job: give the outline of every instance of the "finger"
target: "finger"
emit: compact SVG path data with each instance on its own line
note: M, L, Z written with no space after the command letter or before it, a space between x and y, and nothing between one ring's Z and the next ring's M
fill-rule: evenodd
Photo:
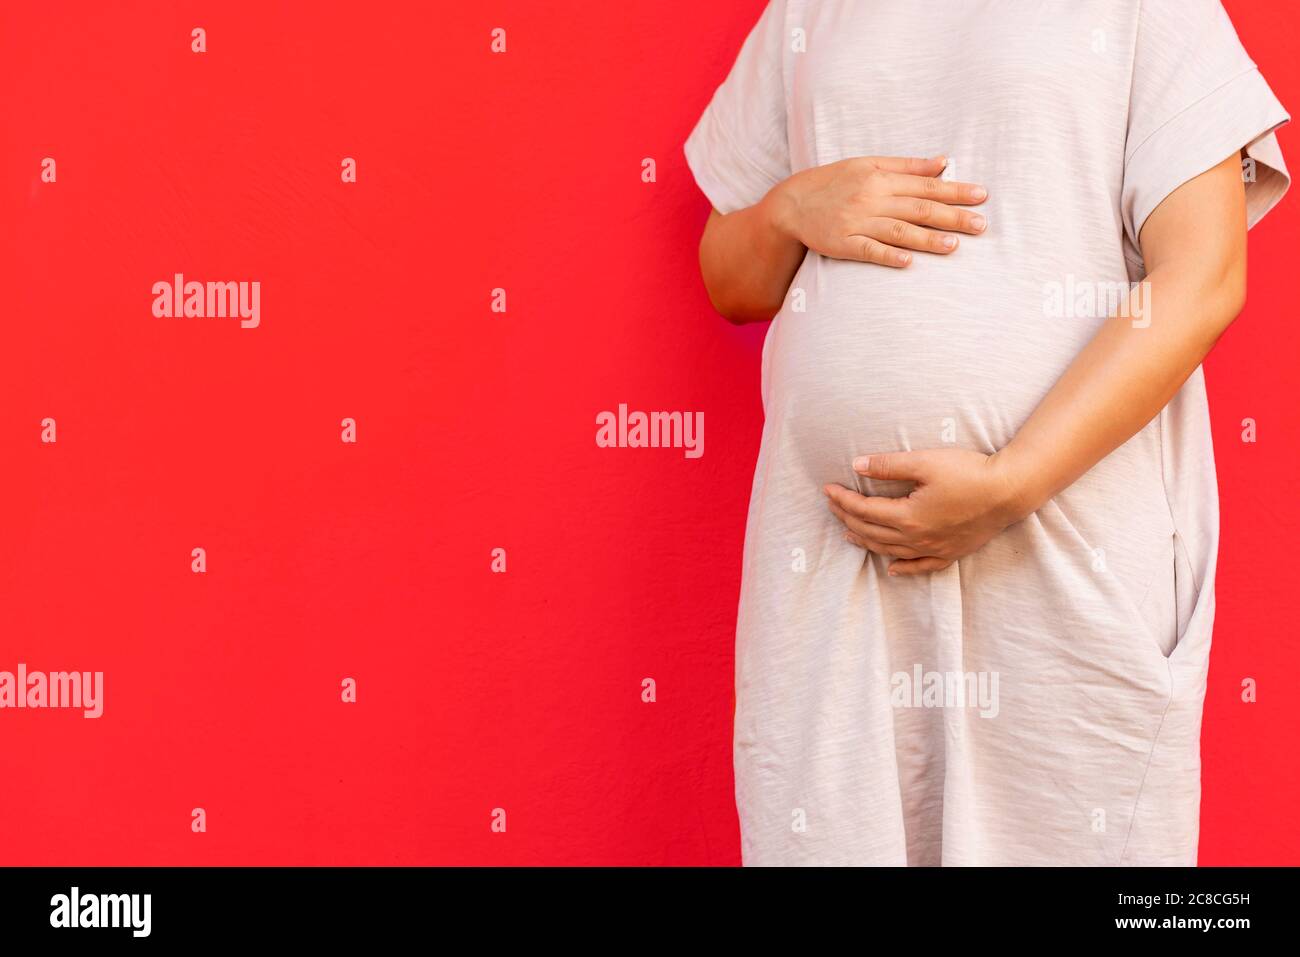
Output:
M890 564L888 574L895 577L923 575L941 570L952 564L952 560L933 557L923 557L914 559L897 559Z
M907 545L910 541L908 537L897 529L887 526L865 521L848 512L832 499L828 503L830 509L850 531L859 536L891 545Z
M947 159L943 156L927 158L880 156L867 157L876 168L888 172L927 177L938 177L946 167Z
M878 525L858 518L831 501L831 510L835 516L853 536L876 542L890 549L906 549L906 554L901 551L889 551L883 554L895 555L902 558L918 558L925 553L912 547L906 537L895 528L889 528L885 525Z
M846 531L844 535L845 540L865 550L900 560L906 560L919 559L920 553L904 546L891 545Z
M884 198L879 210L882 215L922 226L971 234L979 234L987 227L987 221L984 215L928 199L898 196Z
M977 184L944 180L936 178L897 173L886 173L885 185L888 192L896 196L907 196L926 199L947 204L966 205L982 203L987 197L987 189Z
M857 456L852 463L854 471L867 477L889 481L895 480L921 482L928 476L928 457L921 451L900 451Z
M857 261L898 268L906 267L911 262L911 253L897 249L868 236L862 235L853 235L846 238L840 248L833 253L833 258Z
M862 234L896 247L907 248L939 254L946 254L956 250L958 243L958 236L914 225L899 219L873 217L865 221L861 227Z
M846 512L863 521L900 531L902 524L908 516L910 506L906 498L868 497L838 485L826 485L823 490L835 503Z

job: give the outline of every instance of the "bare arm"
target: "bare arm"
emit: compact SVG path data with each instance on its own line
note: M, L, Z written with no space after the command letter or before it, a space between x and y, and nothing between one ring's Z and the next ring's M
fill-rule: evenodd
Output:
M770 193L757 204L725 215L711 209L699 247L701 273L713 307L731 322L742 323L771 319L779 310L792 280L806 252L804 245L776 225L774 194Z
M901 268L910 263L909 249L944 254L958 248L957 232L978 233L984 229L983 218L955 205L982 203L986 194L980 186L937 179L945 166L944 158L924 159L860 157L802 171L777 184L758 204L723 215L712 209L699 248L702 275L713 306L730 321L741 323L771 319L779 310L808 248L830 257Z
M1001 458L1020 489L1020 511L1027 515L1067 486L1147 424L1167 404L1242 310L1246 293L1246 208L1239 156L1235 155L1175 190L1151 213L1141 231L1140 246L1148 269L1144 300L1128 313L1148 312L1141 322L1120 314L1108 320L1075 360L1011 442L993 458Z
M903 560L892 563L889 574L914 574L938 570L978 548L1009 525L1028 516L1151 421L1169 401L1239 313L1245 297L1246 213L1239 158L1235 155L1175 190L1149 215L1139 241L1148 270L1141 310L1133 300L1105 322L1006 447L991 456L968 450L946 449L874 454L855 461L855 471L874 478L912 480L917 487L905 498L867 497L837 485L826 487L831 509L846 524L849 539L864 548ZM1129 316L1146 312L1140 323Z

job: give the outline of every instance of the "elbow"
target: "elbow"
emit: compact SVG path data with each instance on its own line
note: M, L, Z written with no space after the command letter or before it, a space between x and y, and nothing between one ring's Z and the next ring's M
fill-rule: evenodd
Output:
M735 281L710 268L710 258L706 255L703 242L701 242L700 273L710 303L716 312L733 325L739 325L770 320L780 308L780 302L772 305L755 301L753 291L738 287Z
M1233 265L1225 282L1226 309L1230 316L1229 321L1233 321L1244 309L1247 299L1247 275L1245 250L1235 260Z
M766 302L768 296L741 281L724 269L717 267L707 250L706 242L704 238L699 245L699 275L705 284L708 301L717 313L733 325L745 325L751 322L765 322L775 316L784 301L784 295L774 303Z
M754 304L734 301L716 293L713 289L708 289L709 299L715 310L730 323L738 326L756 322L762 322L772 319L778 310L761 307L756 308Z
M1247 299L1247 281L1246 252L1244 244L1225 260L1215 279L1214 287L1209 292L1209 299L1216 305L1214 310L1220 321L1223 330L1234 322L1243 310Z
M725 293L725 289L717 277L711 274L702 255L700 267L700 274L707 296L712 307L715 311L729 322L734 324L738 323L733 304Z
M1248 246L1247 229L1243 221L1240 228L1231 231L1220 255L1219 284L1220 305L1226 329L1243 311L1247 298L1247 261Z
M1182 286L1185 308L1191 309L1198 316L1204 331L1214 342L1226 331L1242 312L1247 298L1247 279L1245 242L1211 256L1201 256L1201 263L1185 262L1181 265L1169 264L1166 268L1172 282Z

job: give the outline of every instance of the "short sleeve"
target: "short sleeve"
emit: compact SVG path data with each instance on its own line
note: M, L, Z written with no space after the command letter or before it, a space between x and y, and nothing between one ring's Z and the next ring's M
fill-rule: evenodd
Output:
M718 211L725 214L755 204L776 184L790 175L784 72L785 0L770 0L747 37L729 73L717 90L684 145L685 159L699 187Z
M1290 118L1244 49L1220 0L1142 0L1136 37L1121 202L1124 229L1135 250L1145 218L1175 189L1244 148L1250 161L1244 164L1249 229L1280 200L1291 182L1274 132Z

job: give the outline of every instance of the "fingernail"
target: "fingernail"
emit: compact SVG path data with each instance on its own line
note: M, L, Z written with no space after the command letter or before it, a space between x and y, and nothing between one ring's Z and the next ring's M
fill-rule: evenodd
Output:
M896 255L896 260L899 264L904 265L908 264L910 261L910 255L906 253L900 253Z
M895 577L897 576L897 572L891 570L887 572L890 577Z
M865 471L869 469L870 465L870 456L858 456L852 460L852 467L858 471Z
M982 216L976 215L971 218L970 224L973 229L977 231L983 231L986 226L986 219Z
M957 244L957 239L953 236L945 236L942 240L942 244L945 248L950 250L955 248Z
M987 197L987 192L985 188L978 186L976 186L971 189L970 194L973 199L978 200L982 200Z

